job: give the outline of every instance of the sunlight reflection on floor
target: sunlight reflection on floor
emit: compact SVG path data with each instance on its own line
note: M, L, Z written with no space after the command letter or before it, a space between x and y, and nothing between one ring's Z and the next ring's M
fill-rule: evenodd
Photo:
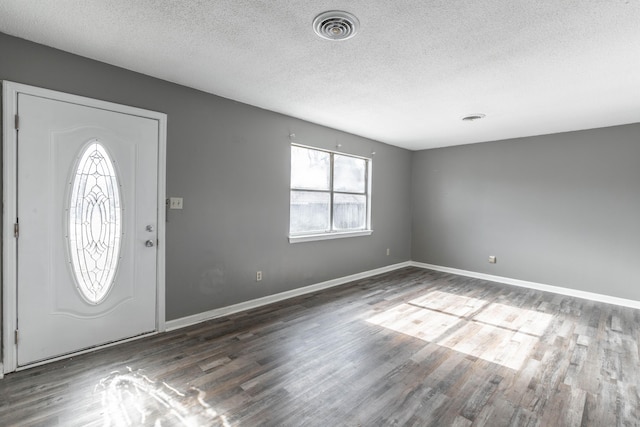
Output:
M535 311L458 295L441 291L432 291L427 294L377 314L367 320L368 322L427 341L516 370L520 369L551 322L551 315Z
M224 416L220 415L209 405L203 399L205 393L193 387L184 393L163 382L153 381L139 371L133 371L127 366L127 372L116 371L102 379L96 387L96 391L101 393L103 410L104 426L152 426L156 427L167 426L175 426L194 427L206 425L228 427L229 424Z

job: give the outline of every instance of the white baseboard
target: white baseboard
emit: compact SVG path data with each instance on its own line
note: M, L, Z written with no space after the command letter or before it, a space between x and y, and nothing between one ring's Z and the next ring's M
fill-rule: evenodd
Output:
M395 264L331 280L284 292L200 313L166 322L166 332L189 326L212 319L252 309L298 296L345 284L357 280L411 266L486 280L526 288L538 290L600 302L633 308L640 309L640 301L633 300L567 288L476 272L411 261Z
M252 309L298 296L337 286L376 275L411 266L412 262L408 261L401 263L395 264L331 280L284 292L212 310L173 320L166 321L166 331L170 331L199 323L208 320Z
M434 265L412 261L409 263L411 266L428 269L491 281L521 287L544 291L569 296L600 302L622 306L636 309L640 309L640 301L627 299L601 294L589 292L568 288L542 284L533 282L492 275L453 268Z

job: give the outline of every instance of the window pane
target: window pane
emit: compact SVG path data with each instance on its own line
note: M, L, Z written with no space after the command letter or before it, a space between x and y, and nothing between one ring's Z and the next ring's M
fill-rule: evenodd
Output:
M122 225L119 186L118 178L113 167L113 162L101 143L96 140L92 142L84 149L71 184L72 188L69 209L69 225L68 246L71 257L71 264L76 281L77 288L89 303L98 304L103 300L113 285L120 254Z
M346 194L334 194L334 226L335 230L343 231L348 230L360 230L366 228L366 196Z
M329 230L330 214L330 193L325 193L298 191L291 191L290 212L290 233L317 232L325 232Z
M321 190L330 190L330 153L295 146L291 146L291 188Z
M335 154L334 157L334 191L341 191L363 193L365 192L365 177L366 163L364 159L362 159Z

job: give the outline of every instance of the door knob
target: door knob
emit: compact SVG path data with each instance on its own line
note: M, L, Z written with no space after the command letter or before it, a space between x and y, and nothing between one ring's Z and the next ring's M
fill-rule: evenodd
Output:
M154 242L152 240L148 240L145 242L145 246L148 247L152 247L154 246Z

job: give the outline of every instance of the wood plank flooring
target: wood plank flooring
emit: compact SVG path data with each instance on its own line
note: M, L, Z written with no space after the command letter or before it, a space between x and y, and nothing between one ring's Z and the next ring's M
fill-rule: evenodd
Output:
M640 311L417 268L407 268L272 305L7 375L0 383L0 426L459 426L640 426Z

